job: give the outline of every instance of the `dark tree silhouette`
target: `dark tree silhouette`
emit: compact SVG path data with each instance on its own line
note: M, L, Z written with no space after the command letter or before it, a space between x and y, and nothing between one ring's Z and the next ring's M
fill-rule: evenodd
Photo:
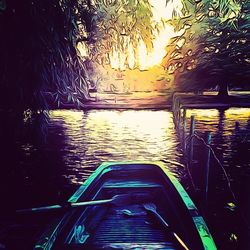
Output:
M249 82L250 65L249 30L250 26L249 13L249 1L242 1L241 3L225 1L220 1L216 4L211 2L201 1L205 5L201 5L198 12L198 4L194 5L194 9L190 11L191 15L187 17L188 21L184 19L183 24L190 25L182 35L176 38L175 45L182 39L184 39L184 46L173 46L173 52L168 55L166 66L171 69L175 76L175 80L179 89L196 91L213 88L219 85L219 96L225 99L228 95L228 86L248 89L250 87ZM194 24L189 21L191 16L196 17ZM199 21L197 16L203 16ZM200 30L196 29L200 25Z
M88 77L86 66L77 53L76 47L77 41L83 38L78 24L82 23L89 28L89 24L87 12L89 7L83 2L63 0L32 0L22 1L8 0L5 7L0 13L0 31L1 35L0 44L0 72L0 107L21 111L28 109L35 111L46 108L46 100L56 102L58 106L65 103L81 106L83 102L89 99L88 87L90 80ZM79 13L79 9L84 10Z

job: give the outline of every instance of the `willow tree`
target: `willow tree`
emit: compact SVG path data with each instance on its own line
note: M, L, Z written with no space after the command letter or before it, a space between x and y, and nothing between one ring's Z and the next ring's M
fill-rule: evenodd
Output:
M59 107L63 104L67 103L76 106L81 106L83 102L89 99L88 87L89 81L84 63L78 55L76 47L77 42L82 36L79 26L81 22L86 26L88 24L87 13L79 10L87 10L87 6L83 1L55 0L31 0L23 1L7 0L5 5L0 14L0 34L1 32L0 47L1 52L0 61L0 68L1 72L0 77L0 102L1 107L9 108L21 111L28 109L35 111L46 108L46 99L56 103Z
M151 19L152 15L151 5L148 0L96 0L91 7L94 8L94 15L92 19L93 30L89 35L93 45L90 51L90 55L93 60L102 65L109 64L113 53L128 54L129 46L132 46L132 53L136 55L139 41L142 40L146 45L149 51L152 47L152 43L153 35L152 31L154 27Z
M231 0L221 0L217 2L203 1L193 4L190 9L189 15L186 20L181 21L190 27L181 36L176 38L175 44L166 64L169 70L171 69L174 75L179 88L187 90L202 90L219 86L219 96L223 97L227 97L227 86L249 86L248 82L249 76L249 24L249 1L244 1L238 2ZM182 40L181 46L176 45Z

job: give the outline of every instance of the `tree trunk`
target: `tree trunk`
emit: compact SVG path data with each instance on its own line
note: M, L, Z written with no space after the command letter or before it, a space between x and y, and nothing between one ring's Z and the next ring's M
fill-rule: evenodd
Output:
M218 97L224 99L228 98L229 97L228 88L228 84L226 83L221 83L219 86Z

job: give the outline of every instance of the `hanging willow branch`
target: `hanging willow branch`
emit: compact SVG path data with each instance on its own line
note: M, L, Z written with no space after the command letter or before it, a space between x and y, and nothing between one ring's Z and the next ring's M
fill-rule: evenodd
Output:
M34 0L22 1L8 0L6 3L6 8L1 8L0 19L0 31L1 35L0 44L0 69L1 73L0 78L0 106L20 110L32 109L34 110L47 108L47 101L55 103L60 107L63 103L71 104L76 107L82 106L84 102L90 99L88 90L91 79L88 76L86 65L78 55L76 49L77 40L84 39L79 29L79 23L89 27L88 18L88 6L83 2L64 0ZM83 11L85 7L85 12L80 12L80 7Z

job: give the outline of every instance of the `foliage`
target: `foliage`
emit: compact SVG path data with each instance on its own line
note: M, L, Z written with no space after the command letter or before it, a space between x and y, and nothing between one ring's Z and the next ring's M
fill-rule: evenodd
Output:
M190 10L187 17L178 22L189 26L181 35L175 38L171 53L168 54L168 58L166 58L165 65L174 75L179 88L183 90L201 90L219 85L229 84L235 86L249 88L249 80L250 67L249 32L250 21L249 18L249 1L244 1L238 2L231 0L222 0L218 1L201 1L197 3L193 2L193 6ZM182 39L185 41L182 46L178 46L178 42Z
M28 109L37 110L46 108L46 100L48 100L48 94L52 96L51 101L56 101L59 107L63 103L69 103L80 106L85 101L89 99L88 89L89 81L86 66L80 58L77 53L76 47L77 41L83 37L79 29L79 24L83 23L88 26L88 18L85 12L78 12L84 5L87 12L86 4L82 2L65 0L32 0L22 1L8 0L6 3L7 7L0 16L0 30L1 34L0 45L1 54L0 61L0 68L1 72L0 77L0 106L22 111Z
M92 6L94 15L92 19L92 25L93 29L89 35L93 45L90 52L92 59L100 64L109 64L109 56L114 48L117 51L126 52L128 48L128 44L132 43L134 50L134 55L137 51L135 50L138 46L139 39L143 40L149 50L152 48L152 44L153 34L152 35L153 26L151 19L152 15L151 6L148 0L113 0L109 1L105 0L96 0L95 4Z

